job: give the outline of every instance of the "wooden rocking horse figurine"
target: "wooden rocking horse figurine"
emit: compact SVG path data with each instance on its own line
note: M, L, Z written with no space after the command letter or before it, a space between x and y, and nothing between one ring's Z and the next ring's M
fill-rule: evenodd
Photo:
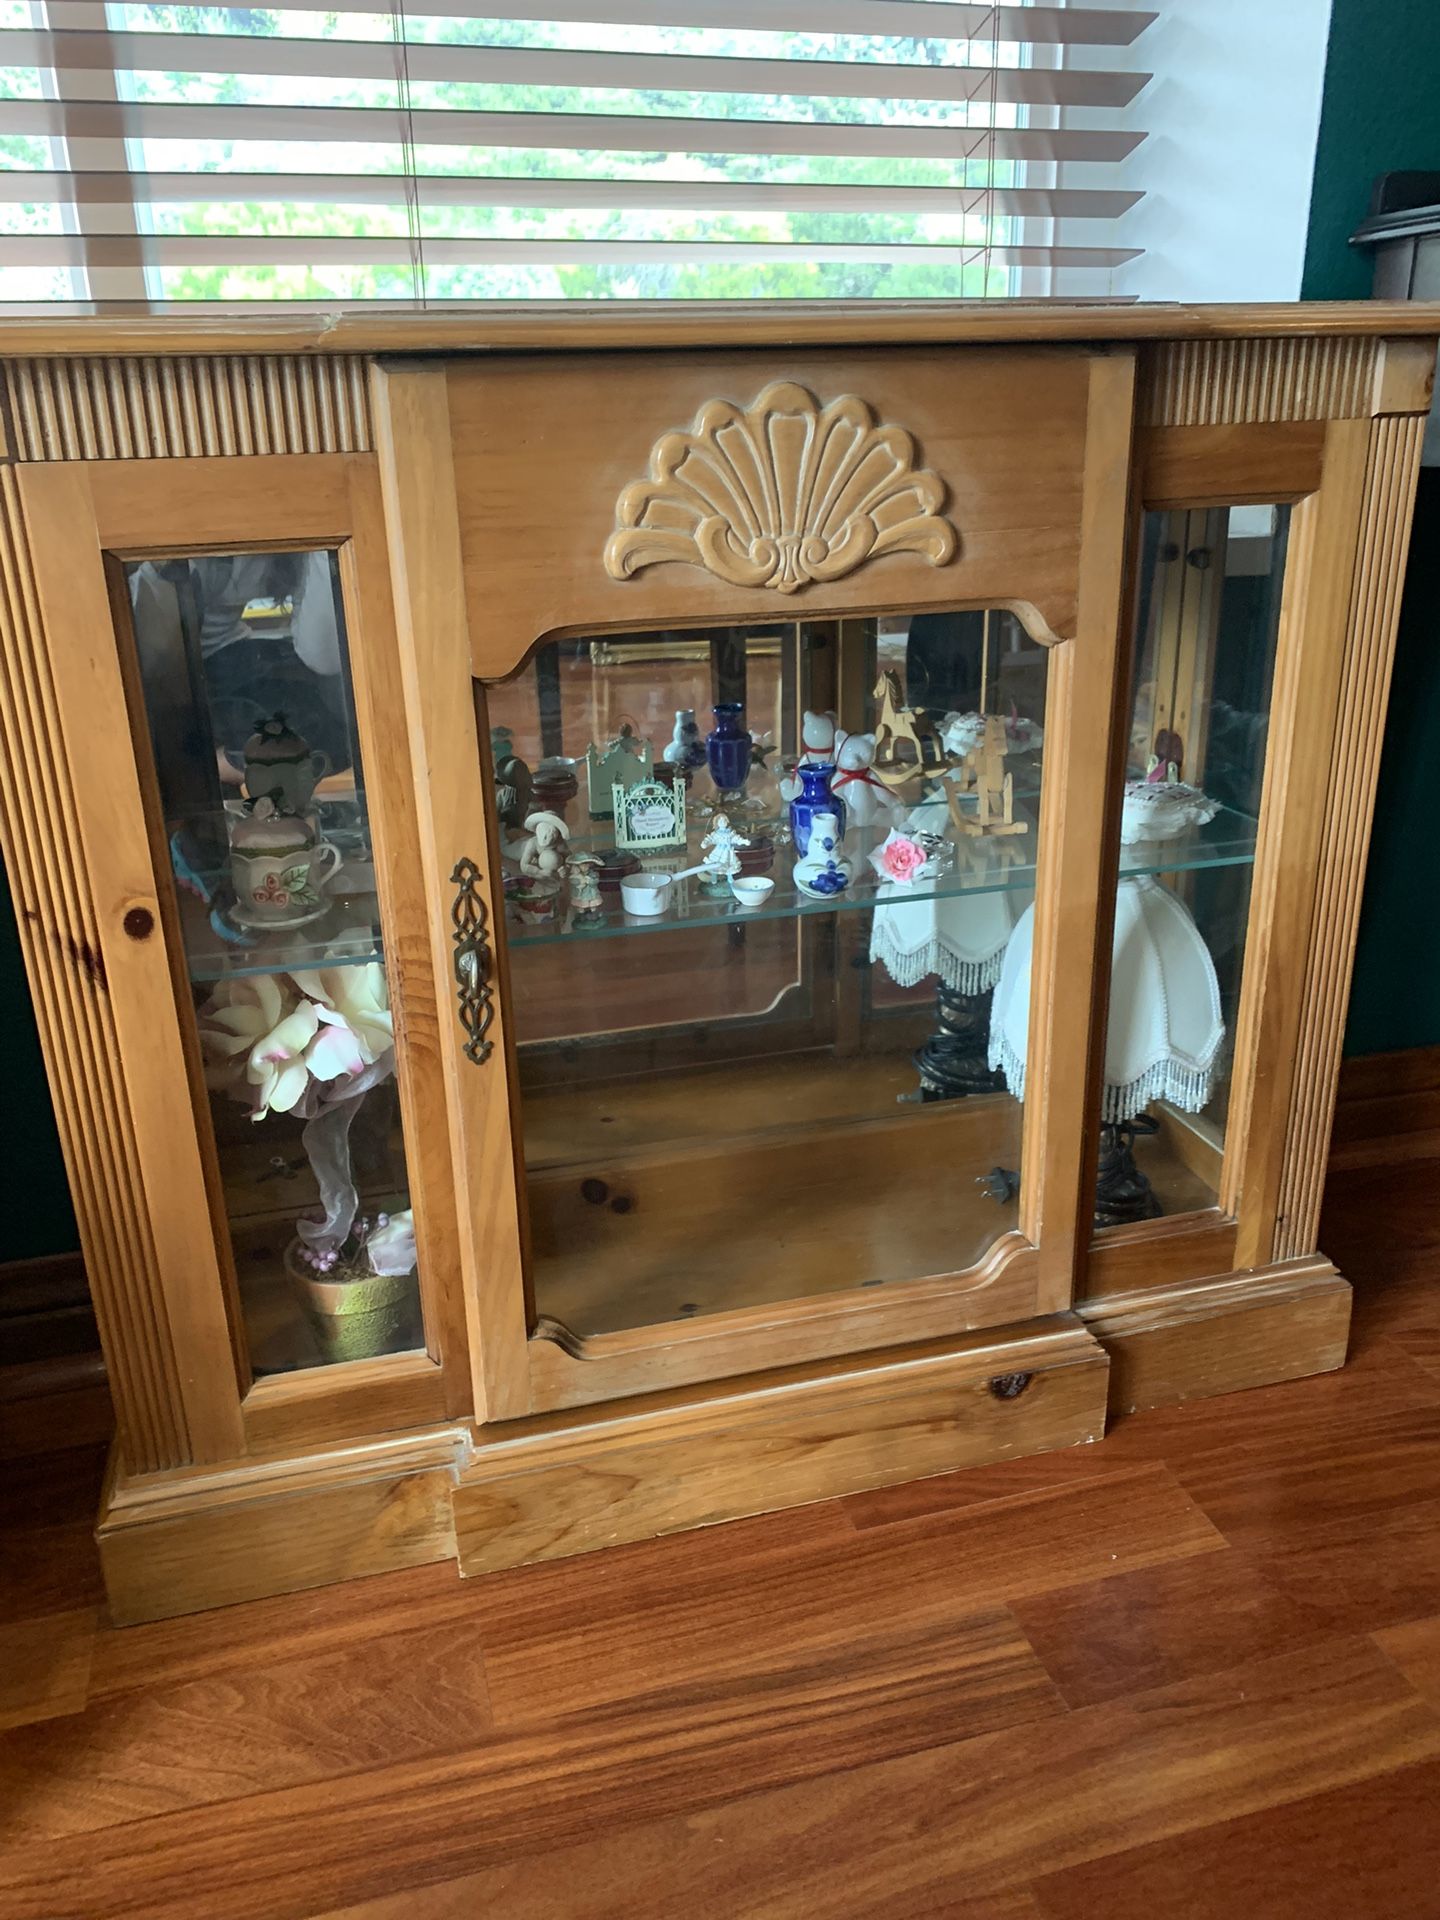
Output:
M925 771L936 769L943 764L944 756L938 732L927 713L902 705L898 676L891 669L880 673L871 697L878 704L874 728L876 744L870 771L887 786L897 786ZM899 757L898 748L906 744L914 750L915 760Z
M947 809L957 832L973 837L1019 835L1028 833L1028 823L1013 819L1013 775L1005 770L1006 738L1004 720L997 716L987 716L980 741L964 756L958 777L947 783ZM974 813L962 810L961 794L975 792L977 804Z

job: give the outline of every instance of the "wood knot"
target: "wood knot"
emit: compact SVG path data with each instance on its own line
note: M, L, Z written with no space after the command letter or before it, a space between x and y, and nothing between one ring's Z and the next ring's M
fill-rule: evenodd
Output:
M1006 1401L1017 1399L1026 1391L1034 1377L1033 1371L1019 1371L993 1377L989 1383L989 1391L997 1400Z

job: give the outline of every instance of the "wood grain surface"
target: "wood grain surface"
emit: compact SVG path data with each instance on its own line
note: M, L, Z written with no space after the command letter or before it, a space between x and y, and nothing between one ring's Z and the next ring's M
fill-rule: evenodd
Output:
M101 1462L94 1447L8 1462L0 1487L0 1917L9 1920L451 1920L672 1920L1127 1920L1183 1914L1187 1920L1433 1920L1440 1852L1440 1337L1440 1205L1433 1164L1404 1159L1335 1178L1322 1233L1357 1283L1354 1359L1344 1372L1125 1418L1102 1443L1016 1459L568 1560L461 1581L449 1562L122 1630L103 1615L89 1516Z
M183 353L436 353L682 345L990 341L1190 340L1321 335L1432 336L1440 332L1440 311L1434 303L1374 301L1196 305L1173 303L1123 305L990 301L659 302L552 302L496 303L483 312L303 312L254 315L110 316L69 319L9 319L0 324L0 354L7 356Z

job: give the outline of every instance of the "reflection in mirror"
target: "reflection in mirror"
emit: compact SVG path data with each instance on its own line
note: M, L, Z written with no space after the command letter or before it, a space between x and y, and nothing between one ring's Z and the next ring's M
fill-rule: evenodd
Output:
M991 996L1014 926L1034 895L1047 658L1011 614L993 610L569 640L542 645L516 678L483 691L503 866L536 1313L580 1336L968 1270L1017 1222L1020 1108L989 1059Z
M367 807L350 686L344 614L334 554L317 551L198 556L138 563L127 568L142 704L209 1102L219 1192L253 1372L259 1375L414 1348L422 1344L415 1248L395 1080L395 1051Z
M1288 508L1257 506L1150 513L1145 520L1130 743L1120 830L1121 848L1102 1096L1101 1148L1095 1223L1101 1229L1218 1204L1236 1016L1240 996L1278 627Z

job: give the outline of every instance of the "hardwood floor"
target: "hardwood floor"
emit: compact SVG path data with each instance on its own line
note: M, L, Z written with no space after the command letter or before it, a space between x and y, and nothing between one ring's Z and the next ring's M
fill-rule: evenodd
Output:
M1129 1418L1098 1446L902 1486L587 1557L461 1582L447 1564L117 1632L106 1625L89 1529L101 1453L90 1444L0 1467L0 1920L674 1920L1287 1920L1440 1920L1440 1196L1433 1161L1352 1167L1332 1179L1323 1245L1358 1286L1352 1363L1341 1374Z

